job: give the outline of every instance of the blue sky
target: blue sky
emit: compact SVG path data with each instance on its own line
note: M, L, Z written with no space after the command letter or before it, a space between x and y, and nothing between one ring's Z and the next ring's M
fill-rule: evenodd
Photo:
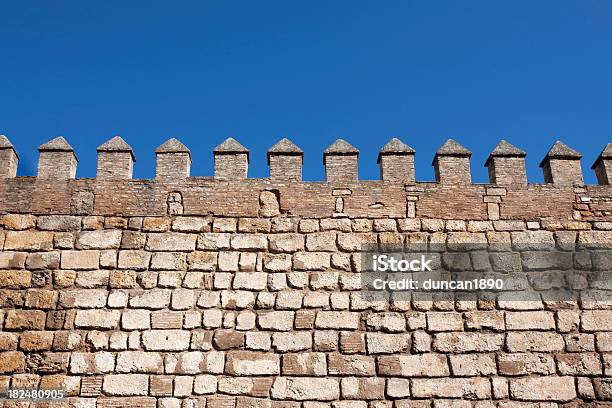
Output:
M305 151L304 179L323 179L322 152L335 138L344 138L360 149L360 178L378 179L377 152L390 137L398 137L416 149L416 178L423 181L434 179L431 161L435 151L447 138L453 138L472 150L473 181L487 182L484 160L502 137L526 151L529 181L542 182L539 162L557 138L584 154L582 167L588 184L596 182L590 166L606 143L612 141L612 3L606 0L470 1L280 1L88 2L66 1L24 1L0 3L0 133L8 135L21 156L19 175L35 175L38 145L63 134L74 147L80 160L77 177L94 177L97 146L118 133L135 149L135 178L154 177L154 148L170 137L180 138L193 152L192 176L212 175L212 148L231 135L251 150L250 177L267 177L266 150L281 137L288 137Z

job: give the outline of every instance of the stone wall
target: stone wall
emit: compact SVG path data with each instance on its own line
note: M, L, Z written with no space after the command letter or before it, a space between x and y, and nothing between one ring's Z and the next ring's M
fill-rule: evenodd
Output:
M134 156L127 144L115 138L100 148L104 177L75 180L76 156L64 139L41 146L44 177L16 177L12 168L0 173L0 340L0 388L62 388L70 397L54 404L0 402L3 407L37 406L177 408L198 407L285 408L556 407L611 406L612 394L612 314L608 283L599 288L600 301L564 300L502 301L498 299L371 301L361 295L359 251L363 244L457 243L468 242L516 245L528 242L594 246L603 250L612 248L612 188L606 184L610 158L604 150L595 165L602 186L583 186L578 153L557 143L542 163L549 184L525 184L523 152L505 143L491 155L493 184L469 184L469 168L470 152L455 142L444 144L434 159L440 178L435 184L414 182L413 150L394 140L382 150L383 181L357 181L357 150L343 141L326 150L326 163L333 163L329 182L300 182L301 151L287 140L270 150L270 165L290 166L290 171L275 170L271 179L245 179L248 151L233 139L216 149L220 178L190 178L190 151L175 139L157 150L160 165L156 180L131 180ZM2 165L15 166L17 154L6 138L0 141ZM128 170L108 168L114 154ZM55 171L44 156L51 153L60 170ZM223 162L239 170L223 169ZM350 163L344 171L337 163Z

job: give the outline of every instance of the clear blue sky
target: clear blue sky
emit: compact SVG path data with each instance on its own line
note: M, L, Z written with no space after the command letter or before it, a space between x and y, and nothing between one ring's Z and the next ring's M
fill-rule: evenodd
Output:
M335 138L343 137L360 149L360 178L378 179L377 152L390 137L398 137L416 149L416 180L433 180L432 155L447 137L453 138L472 150L473 179L478 183L488 181L483 162L501 137L527 151L528 178L534 183L543 180L538 164L554 140L561 139L584 155L582 164L587 183L596 182L590 166L606 143L612 141L612 2L606 0L470 1L229 1L114 1L3 1L0 7L0 132L11 138L21 157L19 175L35 175L38 145L58 135L64 135L75 148L80 161L77 177L94 177L97 146L118 133L134 148L136 156L135 178L149 178L154 176L154 148L170 137L180 138L193 152L192 176L212 175L212 148L231 135L251 150L250 177L267 177L266 150L279 139L287 136L305 151L304 179L323 179L322 152Z

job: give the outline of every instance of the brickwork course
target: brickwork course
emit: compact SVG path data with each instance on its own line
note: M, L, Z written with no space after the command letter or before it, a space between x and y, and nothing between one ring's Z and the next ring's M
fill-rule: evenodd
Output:
M269 150L270 179L247 179L249 150L231 138L214 149L215 173L213 177L190 177L191 156L188 148L174 138L157 148L156 179L131 179L135 156L125 141L118 136L99 146L98 178L75 180L77 157L67 141L60 137L41 146L38 177L16 176L18 156L8 138L0 136L0 388L62 388L69 398L53 403L0 402L5 407L266 408L490 408L608 407L612 400L612 285L600 287L601 300L505 302L494 299L467 301L368 301L361 298L359 251L361 244L382 243L475 242L517 244L530 240L556 244L579 243L612 250L612 145L607 146L593 164L599 185L583 185L580 153L557 141L541 163L546 183L530 185L525 177L525 152L502 140L487 161L491 183L473 184L470 175L471 152L453 140L447 141L434 155L436 182L415 182L414 149L394 138L380 151L381 180L358 180L358 150L343 139L335 142L323 154L327 180L322 182L301 181L303 151L285 138Z

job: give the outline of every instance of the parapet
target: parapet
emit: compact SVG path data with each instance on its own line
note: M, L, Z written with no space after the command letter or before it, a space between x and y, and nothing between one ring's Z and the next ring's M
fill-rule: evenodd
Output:
M484 164L488 169L490 184L508 186L523 186L528 185L525 166L525 152L502 139L492 151ZM561 186L584 185L580 162L582 155L560 141L556 141L541 162L545 183ZM443 185L460 185L471 184L470 163L472 152L454 140L449 139L436 151L432 164L435 170L436 181ZM415 150L397 138L392 138L380 150L377 162L380 168L380 177L383 182L416 184L414 165ZM38 179L74 179L78 161L73 149L63 137L59 136L39 147ZM119 135L98 146L97 179L132 179L135 157L132 149ZM359 150L343 139L338 139L323 152L323 164L325 168L326 182L336 183L358 181L358 168ZM230 136L214 149L214 180L238 180L247 179L249 160L249 150ZM267 156L271 180L302 182L302 168L304 152L287 138L283 138L268 150ZM171 138L156 149L156 179L178 179L190 177L191 157L190 150L176 138ZM0 134L0 178L17 178L18 154L9 139ZM612 185L612 144L607 144L592 166L600 185Z
M599 185L585 187L580 164L581 155L561 142L556 141L541 163L545 183L527 183L524 151L503 140L493 150L485 163L489 174L489 183L472 183L470 150L450 138L436 151L433 161L437 181L420 182L416 179L414 166L415 150L395 137L383 145L378 156L381 180L360 180L358 176L359 149L339 138L324 151L325 181L302 181L303 150L287 139L282 139L270 148L267 155L270 172L270 178L248 178L249 149L230 137L214 149L214 177L191 177L190 170L192 160L190 150L176 138L170 139L156 149L156 180L132 180L135 157L131 147L118 135L98 147L97 175L95 179L76 179L77 158L72 148L62 136L41 145L37 177L17 177L18 154L7 137L0 135L0 214L8 213L143 216L177 215L259 216L262 202L266 203L265 214L273 210L287 216L355 218L390 217L458 219L471 220L541 220L545 219L612 222L612 144L608 144L593 164Z

